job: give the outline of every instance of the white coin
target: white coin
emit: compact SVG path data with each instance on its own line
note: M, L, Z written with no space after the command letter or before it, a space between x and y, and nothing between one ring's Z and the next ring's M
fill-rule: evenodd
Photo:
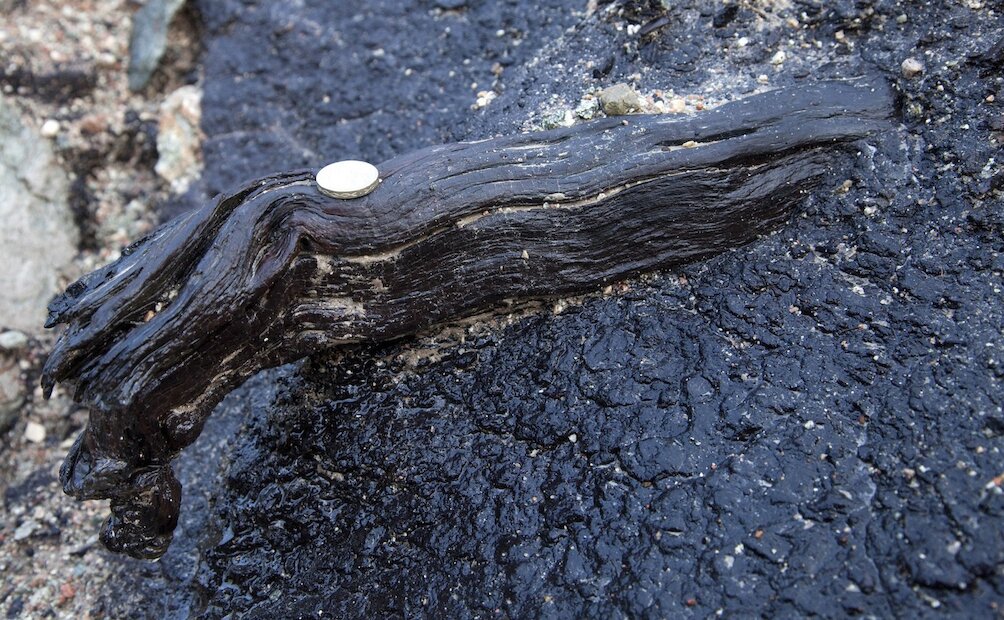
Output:
M373 191L380 182L378 169L370 163L356 160L344 160L327 165L316 174L316 181L320 190L324 193L335 198L346 199L361 197Z

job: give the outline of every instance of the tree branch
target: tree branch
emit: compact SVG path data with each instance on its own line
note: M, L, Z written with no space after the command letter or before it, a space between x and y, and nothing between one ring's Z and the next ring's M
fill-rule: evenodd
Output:
M43 384L48 392L57 380L74 388L74 398L91 409L90 421L68 456L60 475L66 492L79 498L112 498L112 515L102 535L107 547L141 557L156 557L165 552L178 517L180 489L169 462L198 436L209 413L227 393L257 371L341 345L394 339L497 307L505 300L578 294L635 274L702 258L744 244L781 223L826 174L844 145L890 127L896 99L885 82L864 79L818 83L756 95L692 117L644 115L605 119L556 130L439 146L397 157L378 166L383 182L371 195L342 201L321 194L308 171L267 177L171 222L129 248L119 260L82 278L51 303L48 325L67 324L44 368Z

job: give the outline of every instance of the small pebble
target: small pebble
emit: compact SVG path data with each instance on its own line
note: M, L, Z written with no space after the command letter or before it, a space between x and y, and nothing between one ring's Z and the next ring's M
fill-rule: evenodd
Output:
M473 109L480 109L489 105L497 96L494 91L479 91L476 96L476 99Z
M541 125L543 129L552 129L560 127L571 127L575 122L575 116L571 110L565 109L557 109L547 112L541 120Z
M107 127L107 119L100 115L89 115L80 121L80 129L83 134L88 135L95 135L104 132Z
M600 105L597 99L591 97L589 98L583 98L575 109L574 114L580 118L587 120L591 120L599 109Z
M638 93L630 86L624 83L619 83L602 90L599 94L599 98L604 112L611 116L628 114L641 111L644 107L644 103Z
M681 113L685 112L686 108L686 102L681 98L673 98L669 103L669 111L672 113Z
M772 65L779 65L784 63L786 59L786 53L782 50L778 50L773 56L770 61Z
M24 348L28 342L27 336L22 332L14 330L11 330L0 333L0 349L8 351L16 351Z
M362 197L373 191L380 182L378 168L366 162L355 160L343 160L324 167L316 174L316 181L321 191L334 198L347 199Z
M27 520L16 529L13 537L15 541L19 541L24 540L31 536L34 531L37 527L37 523L32 520Z
M33 421L29 421L26 426L24 436L27 441L38 444L44 442L46 435L46 430L44 426Z
M899 24L905 24L908 20L908 16L905 14L899 14L901 15L897 16L896 21Z
M41 128L41 133L43 137L52 138L59 134L60 128L60 123L53 119L48 119L43 124Z
M922 62L914 58L908 58L902 62L901 68L903 76L907 78L912 78L921 74L924 70L924 66Z

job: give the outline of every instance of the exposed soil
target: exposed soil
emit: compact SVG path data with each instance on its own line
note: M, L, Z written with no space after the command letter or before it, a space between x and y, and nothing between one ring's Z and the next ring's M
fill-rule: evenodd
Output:
M169 197L168 186L154 172L159 107L166 94L185 83L197 82L200 44L188 11L171 32L171 47L149 88L141 94L129 93L125 75L130 18L137 5L121 0L42 2L0 2L0 89L5 100L20 110L26 124L39 128L46 139L51 139L61 164L71 175L70 204L82 236L78 259L66 275L65 283L117 257L122 247L151 229L158 219L154 207ZM0 524L0 612L9 618L26 617L86 618L104 616L101 598L117 585L105 581L123 561L97 545L97 530L108 511L101 503L79 504L62 495L57 471L70 443L87 418L87 412L73 405L67 394L58 388L49 402L44 400L38 384L39 371L54 338L39 327L23 350L0 355L15 356L28 396L12 429L0 429L0 481L4 518ZM29 441L28 425L39 425L46 431L40 442Z

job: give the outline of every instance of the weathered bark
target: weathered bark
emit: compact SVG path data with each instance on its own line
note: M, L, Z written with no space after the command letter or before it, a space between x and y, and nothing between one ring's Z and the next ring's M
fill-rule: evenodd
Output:
M197 438L209 413L223 396L255 372L341 345L392 339L494 308L505 300L576 294L634 274L705 257L748 242L783 221L825 174L842 149L835 147L889 128L896 104L891 89L878 80L824 82L754 96L693 117L641 115L606 119L557 130L433 147L381 163L382 184L367 197L344 201L319 193L308 171L267 177L171 222L129 248L118 261L81 279L51 303L49 325L68 323L46 365L42 382L49 391L57 380L74 387L74 398L90 408L90 421L66 459L61 474L65 492L82 499L111 498L113 514L102 535L107 547L141 557L157 557L165 551L178 517L181 489L171 470L170 460Z

